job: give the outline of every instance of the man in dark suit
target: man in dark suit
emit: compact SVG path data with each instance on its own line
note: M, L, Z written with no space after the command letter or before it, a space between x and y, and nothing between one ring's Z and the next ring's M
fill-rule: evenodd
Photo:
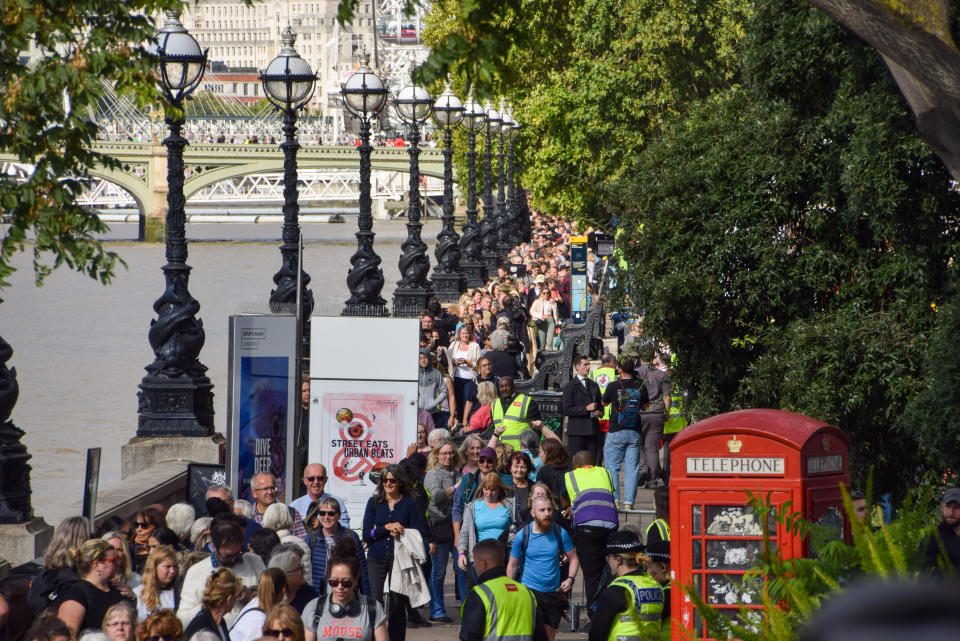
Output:
M595 461L599 446L599 418L602 414L601 391L596 382L589 378L590 362L587 356L579 356L574 365L575 375L564 388L562 402L562 413L568 418L566 430L569 442L568 451L576 453L582 450L588 451Z

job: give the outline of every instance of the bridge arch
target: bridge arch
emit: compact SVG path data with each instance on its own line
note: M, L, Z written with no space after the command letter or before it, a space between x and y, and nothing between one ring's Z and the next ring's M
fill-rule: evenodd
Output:
M127 172L109 169L98 166L90 169L89 173L91 177L102 179L119 187L131 195L135 202L141 216L145 216L148 212L145 206L153 200L153 194L145 179L142 180L136 176Z
M186 199L206 188L228 180L258 173L283 173L283 158L259 158L255 162L223 165L195 173L184 183L184 194ZM374 170L398 172L404 174L409 174L409 163L394 155L390 157L372 158L370 167ZM329 159L306 156L298 157L297 164L298 171L313 169L345 169L343 162ZM422 167L421 175L442 179L444 172Z

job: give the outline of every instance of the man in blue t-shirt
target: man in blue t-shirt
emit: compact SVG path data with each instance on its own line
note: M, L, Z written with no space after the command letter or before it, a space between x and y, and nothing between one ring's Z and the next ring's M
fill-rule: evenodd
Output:
M553 506L550 499L544 496L538 496L533 500L531 512L535 520L515 536L507 568L507 575L521 582L535 594L549 640L553 641L563 613L567 606L567 598L572 589L579 565L575 549L568 533L552 522ZM522 576L518 577L518 565L523 562ZM561 576L561 570L569 564L565 576Z

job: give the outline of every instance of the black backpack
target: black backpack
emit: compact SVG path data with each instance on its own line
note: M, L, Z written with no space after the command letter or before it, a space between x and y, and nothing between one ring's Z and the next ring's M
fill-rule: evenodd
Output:
M522 580L526 552L532 532L532 521L524 526L517 536L520 536L521 556L517 565L517 581ZM569 563L563 561L566 557L563 548L561 529L556 523L551 523L551 529L556 539L558 552L558 562L561 566L561 575L565 575Z
M32 583L28 596L28 603L36 616L40 616L42 612L48 608L52 608L56 611L70 587L81 579L72 571L64 566L42 571Z

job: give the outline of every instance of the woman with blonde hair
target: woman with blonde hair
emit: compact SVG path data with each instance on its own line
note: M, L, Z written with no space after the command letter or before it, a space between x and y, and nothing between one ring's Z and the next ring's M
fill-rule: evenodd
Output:
M253 641L261 636L261 631L266 620L266 614L275 606L284 602L287 587L286 574L281 568L267 568L260 577L257 595L242 609L230 630L230 641Z
M661 586L646 572L645 565L650 559L644 554L644 548L636 532L621 530L610 534L606 544L607 563L614 578L596 599L597 610L591 621L591 638L607 638L615 625L619 634L631 638L656 639L661 628L661 619L665 605Z
M133 605L126 601L121 601L111 606L106 612L102 624L102 632L112 641L135 641L134 633L137 622L137 616L135 611Z
M488 427L492 426L492 404L496 400L497 396L496 390L494 384L488 381L478 383L477 391L477 402L480 406L473 413L469 420L468 433L482 434Z
M243 587L240 581L230 568L220 567L213 571L207 579L201 601L201 609L190 622L185 631L185 637L190 640L194 634L202 630L206 630L218 635L225 640L229 639L229 633L223 617L232 610Z
M265 617L260 636L278 639L278 641L304 641L305 637L304 625L300 615L295 608L286 604L278 604L271 608ZM341 633L336 638L348 636Z
M160 609L176 609L179 604L174 585L178 575L178 558L176 552L169 546L160 546L152 550L144 566L144 573L140 584L134 588L134 593L137 599L137 614L140 619L144 619Z
M28 602L36 616L50 607L55 614L62 602L67 587L81 579L76 572L76 562L74 556L70 554L71 549L78 548L91 537L92 532L88 520L80 515L62 520L56 527L51 541L44 556L43 569L40 574L32 583L28 596Z
M80 548L74 548L71 552L75 560L77 573L81 579L69 587L57 612L57 616L67 624L76 634L88 628L99 629L107 611L113 605L128 598L112 585L112 580L118 569L118 558L113 546L98 538L85 541Z
M473 559L472 552L477 542L489 539L499 539L512 522L511 517L513 513L513 498L508 496L508 491L497 472L491 471L484 475L477 492L478 497L466 505L463 511L463 520L457 543L458 553L458 564L462 570L467 570L468 563L472 566ZM472 577L475 585L477 577ZM473 574L469 571L468 576Z
M129 555L126 538L122 532L118 531L110 531L101 536L101 540L108 542L114 549L117 553L118 563L118 568L113 580L113 585L124 594L128 596L133 595L132 588L140 584L141 579L140 575L132 571L132 561Z

